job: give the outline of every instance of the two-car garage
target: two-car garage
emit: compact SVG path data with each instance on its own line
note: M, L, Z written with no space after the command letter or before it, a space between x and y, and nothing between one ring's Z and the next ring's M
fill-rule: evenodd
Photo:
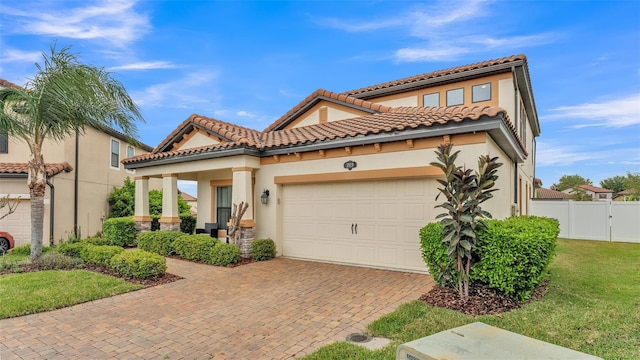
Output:
M436 204L437 184L434 178L422 178L324 183L290 184L283 185L282 198L282 213L283 255L288 257L403 270L425 272L426 268L421 256L419 237L419 230L429 222L433 221L439 210L433 208Z

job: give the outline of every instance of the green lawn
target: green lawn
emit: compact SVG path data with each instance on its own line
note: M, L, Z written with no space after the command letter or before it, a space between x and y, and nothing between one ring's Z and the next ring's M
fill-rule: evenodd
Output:
M557 254L550 268L551 280L548 293L543 299L511 312L503 314L502 318L495 316L473 317L449 310L431 307L420 301L411 302L403 305L394 312L371 323L368 328L373 335L393 339L392 344L378 351L370 351L349 343L341 342L327 346L304 358L308 360L323 359L351 359L372 360L381 359L390 360L395 359L395 349L400 344L436 333L451 328L478 321L531 337L608 359L640 359L640 244L632 244L569 240L559 239Z
M0 319L56 309L115 295L139 289L144 286L129 283L121 279L93 272L82 270L75 270L67 271L54 270L0 275Z

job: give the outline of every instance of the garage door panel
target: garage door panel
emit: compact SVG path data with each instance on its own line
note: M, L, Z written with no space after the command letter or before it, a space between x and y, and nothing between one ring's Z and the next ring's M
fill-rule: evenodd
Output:
M283 255L295 257L415 271L427 271L421 256L418 232L425 224L432 221L435 213L432 208L436 202L431 194L436 184L433 179L413 179L321 184L285 185L283 191ZM310 197L300 198L298 194L314 194ZM309 217L309 208L315 209ZM354 231L357 223L357 235ZM290 225L294 229L286 229Z

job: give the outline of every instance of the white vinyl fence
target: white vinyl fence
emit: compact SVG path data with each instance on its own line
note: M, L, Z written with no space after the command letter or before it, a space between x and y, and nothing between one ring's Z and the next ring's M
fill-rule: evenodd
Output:
M640 243L640 202L596 201L561 201L535 200L530 201L530 215L543 216L559 219L560 225L560 238L577 239Z

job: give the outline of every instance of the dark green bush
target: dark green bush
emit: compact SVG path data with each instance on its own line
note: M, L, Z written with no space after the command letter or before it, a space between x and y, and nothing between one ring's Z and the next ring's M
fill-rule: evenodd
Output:
M123 252L116 255L111 259L110 268L125 277L144 279L160 276L164 274L167 268L165 258L156 254L142 250L137 249L134 250Z
M86 246L91 244L84 242L64 242L56 245L55 251L61 254L68 256L77 258L81 258L81 250Z
M12 255L19 255L26 256L30 255L30 244L26 244L28 245L24 245L16 247L11 250ZM42 248L42 252L43 254L48 252L48 251L52 250L52 248L47 246L43 246Z
M145 232L138 234L137 241L139 249L158 254L163 256L167 256L175 253L173 243L176 239L184 234L178 231L152 231L150 232Z
M273 259L276 255L276 248L275 244L273 240L269 238L265 239L260 239L256 240L252 243L251 250L251 256L254 260L259 261L268 260Z
M439 223L429 223L419 231L423 259L427 267L429 272L440 285L446 287L453 287L457 285L457 273L454 266L453 260L448 254L448 244L443 241L443 226Z
M42 255L35 263L39 270L68 270L82 268L84 267L84 263L82 259L75 257L68 256L58 252L49 252Z
M174 240L173 246L176 254L183 258L188 260L205 261L211 256L209 255L215 246L219 241L216 239L204 234L192 235L183 235Z
M193 234L195 231L197 217L193 215L190 213L183 213L179 215L181 221L180 226L180 231L187 234Z
M232 244L229 244L220 242L216 244L209 254L210 256L206 261L214 265L225 266L237 263L237 262L241 261L241 257L239 248Z
M136 246L135 239L136 241L136 222L130 217L123 217L121 218L111 218L104 221L103 226L103 232L104 238L108 240L109 245L128 247Z
M471 280L488 284L492 288L500 291L509 296L519 300L524 300L529 298L536 287L547 276L547 268L553 257L559 232L559 224L557 220L541 217L531 216L527 217L514 217L503 220L486 220L487 229L479 234L478 245L476 252L481 260L472 267Z
M81 240L83 243L95 245L112 245L109 240L104 237L91 237Z
M81 259L87 263L105 266L109 266L111 259L116 255L123 252L124 248L117 246L103 246L87 244L80 249L80 255Z
M158 231L160 230L160 226L159 219L162 217L159 215L150 215L151 219L151 226L150 230L153 231Z

